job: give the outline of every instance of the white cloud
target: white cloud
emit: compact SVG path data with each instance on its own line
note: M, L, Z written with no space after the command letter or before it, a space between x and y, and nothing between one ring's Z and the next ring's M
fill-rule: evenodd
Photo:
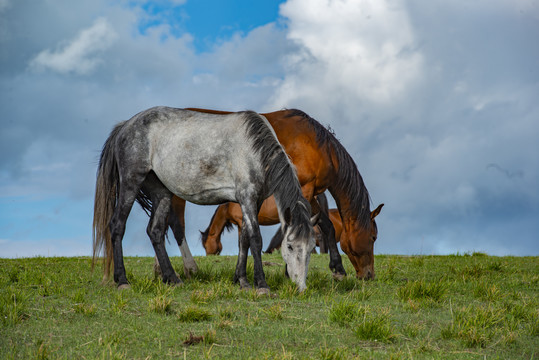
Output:
M30 63L31 68L38 69L49 69L63 74L72 72L80 74L88 74L93 70L103 61L99 54L110 47L117 38L117 34L105 18L98 18L91 27L81 31L79 35L56 51L52 51L49 49L44 50L37 55Z
M387 104L402 96L412 82L419 78L422 61L421 54L413 49L414 37L406 12L392 1L355 1L349 0L327 1L291 0L281 6L281 14L288 19L288 38L298 44L302 50L288 57L288 74L272 102L278 107L303 99L324 97L324 94L337 94L341 97L340 101L345 104L360 100Z

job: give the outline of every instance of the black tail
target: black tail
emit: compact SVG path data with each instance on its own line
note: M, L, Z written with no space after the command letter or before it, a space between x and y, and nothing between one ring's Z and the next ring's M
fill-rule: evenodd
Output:
M112 245L109 226L116 203L119 183L119 175L115 155L114 142L125 121L116 125L104 144L99 163L97 175L94 204L93 231L93 249L92 270L97 260L103 250L104 252L104 279L107 279L110 273L110 267L113 261Z

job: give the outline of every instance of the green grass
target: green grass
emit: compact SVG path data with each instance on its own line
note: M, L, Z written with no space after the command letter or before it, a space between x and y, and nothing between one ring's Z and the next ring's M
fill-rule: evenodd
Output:
M440 302L445 294L448 286L447 283L442 280L431 282L427 282L424 280L418 280L414 281L408 282L406 284L398 288L397 294L401 300L409 300L426 299L430 299L435 302Z
M99 359L338 359L362 358L377 359L429 359L538 358L539 340L539 257L492 257L482 253L445 256L376 256L375 264L377 279L373 281L356 280L351 263L343 256L343 262L349 275L341 282L334 281L328 268L328 255L312 255L306 291L298 295L294 284L284 276L283 262L279 254L263 255L267 280L271 290L270 296L260 296L253 290L243 291L232 282L236 257L196 257L201 271L180 286L168 286L155 279L152 270L153 258L128 257L125 262L131 289L120 291L112 284L102 285L102 271L90 272L90 259L85 257L65 258L0 259L0 359L69 359L76 358ZM176 257L171 259L177 273L183 270L182 260ZM252 280L252 259L247 272Z

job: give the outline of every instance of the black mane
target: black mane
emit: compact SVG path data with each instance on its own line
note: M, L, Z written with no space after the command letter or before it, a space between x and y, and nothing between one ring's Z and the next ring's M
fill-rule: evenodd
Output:
M298 235L303 236L307 236L310 231L310 219L311 209L310 205L303 196L294 166L291 162L288 156L277 139L271 127L259 114L252 112L245 112L247 129L249 136L255 140L253 150L257 152L261 157L262 165L266 172L266 194L275 196L276 202L280 212L290 208L291 223L295 225Z
M337 202L340 201L336 198L335 193L343 193L348 197L351 207L351 215L359 220L364 227L370 226L370 197L361 175L353 159L333 133L303 111L296 109L290 109L285 117L301 117L307 121L316 134L316 139L320 147L328 146L334 153L338 160L338 165L337 182L329 187L329 190L332 194Z

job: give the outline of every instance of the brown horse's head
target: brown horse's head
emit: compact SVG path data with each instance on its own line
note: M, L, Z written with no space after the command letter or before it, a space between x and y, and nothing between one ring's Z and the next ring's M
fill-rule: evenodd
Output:
M228 203L218 206L213 216L207 229L201 233L201 240L206 252L206 255L220 255L222 249L221 236L224 229L230 232L233 228L233 225L230 221L230 217L229 210L231 203Z
M206 255L220 255L222 248L222 244L220 238L221 234L210 233L210 226L205 232L201 232L201 240L206 252Z
M380 212L384 204L380 204L377 208L370 213L370 224L365 228L357 229L347 235L354 237L350 239L348 247L341 239L341 246L344 245L343 249L350 259L356 271L357 278L367 280L375 278L374 263L374 242L376 241L378 232L375 218ZM344 247L348 248L345 251Z
M209 237L207 241L204 243L204 247L206 251L206 255L220 255L220 254L222 250L222 244L220 241L216 241L216 237Z

